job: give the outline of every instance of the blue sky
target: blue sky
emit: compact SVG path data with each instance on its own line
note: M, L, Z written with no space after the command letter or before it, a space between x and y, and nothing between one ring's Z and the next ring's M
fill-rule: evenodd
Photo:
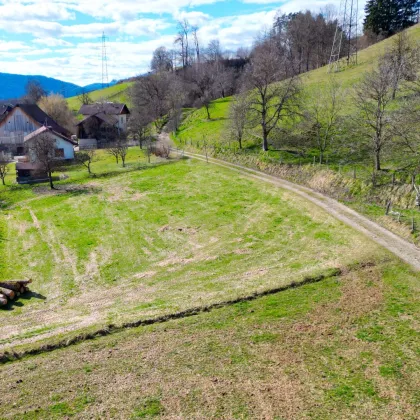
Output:
M108 38L107 46L109 79L119 79L143 73L148 70L153 50L162 45L172 48L177 21L186 18L191 23L199 26L199 40L204 47L211 39L218 39L224 49L235 51L240 46L249 47L259 32L270 27L277 11L289 12L309 9L315 12L330 4L338 6L339 0L292 0L283 2L267 0L46 0L0 0L0 71L21 74L40 74L83 85L101 81L101 37L103 30Z

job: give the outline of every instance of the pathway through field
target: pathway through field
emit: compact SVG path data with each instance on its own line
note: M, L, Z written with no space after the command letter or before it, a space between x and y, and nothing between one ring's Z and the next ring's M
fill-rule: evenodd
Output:
M297 194L317 205L342 222L364 234L374 241L387 249L420 272L420 249L416 246L381 226L350 208L327 196L311 189L265 173L236 164L194 153L183 152L185 156L205 161L237 171L250 177L268 182ZM165 132L160 135L160 141L170 142L169 137Z

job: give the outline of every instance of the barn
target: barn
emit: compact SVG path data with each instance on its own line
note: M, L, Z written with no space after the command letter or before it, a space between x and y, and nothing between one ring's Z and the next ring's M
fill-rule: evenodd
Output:
M32 133L45 125L50 127L57 133L68 138L71 134L67 130L62 127L51 118L35 104L18 104L9 104L1 106L0 111L0 151L8 152L14 155L22 155L24 152L24 140L26 136Z
M79 144L80 149L93 148L102 148L115 141L115 138L127 131L127 118L130 113L126 105L121 103L106 102L100 103L84 105L80 108L79 113L84 117L77 125Z

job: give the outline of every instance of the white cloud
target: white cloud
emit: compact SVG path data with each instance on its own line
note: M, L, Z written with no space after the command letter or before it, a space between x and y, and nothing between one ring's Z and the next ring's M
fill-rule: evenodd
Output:
M20 2L8 2L1 6L0 7L0 15L2 19L7 20L19 21L32 19L49 21L54 20L59 21L75 19L75 13L70 11L64 5L58 2L44 2L42 4L35 2L30 2L30 4L24 4Z
M209 15L202 12L196 11L186 12L188 11L182 11L174 14L173 18L177 21L181 21L185 19L193 26L201 26L205 24L213 18Z
M18 51L26 50L31 48L29 46L20 41L8 41L0 40L0 52L4 53L7 52L11 52L15 54Z
M230 50L236 49L240 46L250 46L261 31L272 26L276 10L236 16L225 17L211 20L205 25L200 28L199 34L201 41L207 43L212 39L217 39L221 42L222 48Z
M50 47L68 47L73 46L75 45L69 42L58 38L47 37L43 37L41 38L37 38L32 41L35 44L39 44Z
M338 7L340 0L295 0L283 2L268 0L241 0L245 4L267 4L263 11L215 18L193 7L205 4L222 3L222 0L60 0L17 0L10 3L0 0L0 28L3 32L0 42L0 67L3 72L26 74L41 74L84 85L101 80L101 49L100 36L104 30L111 41L107 43L109 79L120 79L143 73L148 70L153 51L161 45L172 49L177 20L186 19L193 25L199 25L199 38L203 48L213 39L219 39L223 48L234 51L240 46L249 47L262 30L271 28L276 11L281 7L281 11L285 13L308 9L315 11L331 3ZM26 34L34 38L32 42L13 41L13 34ZM76 17L76 12L91 16L83 24L72 19ZM144 15L149 13L156 15L154 19ZM172 34L166 34L168 28L172 28Z
M106 18L116 20L127 20L136 19L139 14L155 14L159 15L166 14L175 14L184 8L193 6L194 7L206 4L211 4L223 1L221 0L135 0L137 1L129 0L63 0L67 7L71 9L88 15L97 18Z

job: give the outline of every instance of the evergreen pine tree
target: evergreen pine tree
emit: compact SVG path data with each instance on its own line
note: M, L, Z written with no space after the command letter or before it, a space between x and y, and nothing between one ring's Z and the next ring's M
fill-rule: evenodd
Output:
M368 0L365 7L365 11L366 15L364 23L364 29L369 30L378 35L382 35L387 37L416 23L418 12L419 4L418 0Z

